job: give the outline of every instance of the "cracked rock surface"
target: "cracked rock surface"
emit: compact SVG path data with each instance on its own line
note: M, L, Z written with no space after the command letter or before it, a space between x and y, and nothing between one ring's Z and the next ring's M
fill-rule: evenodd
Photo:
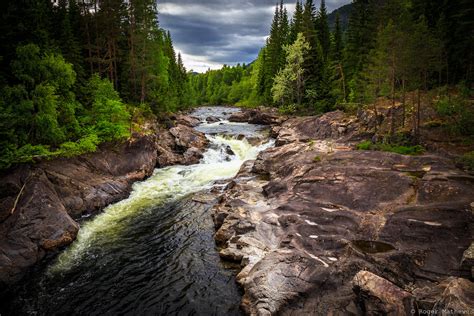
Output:
M244 291L242 306L245 312L252 315L346 315L381 314L396 315L411 314L412 309L441 309L446 306L454 311L474 306L472 275L472 247L474 228L474 214L470 206L474 199L474 177L456 168L451 160L437 155L407 156L385 152L352 150L351 141L364 133L364 122L338 111L318 117L294 118L272 129L278 145L261 153L256 161L247 162L223 193L213 211L217 231L215 236L222 258L240 263L242 269L237 278Z

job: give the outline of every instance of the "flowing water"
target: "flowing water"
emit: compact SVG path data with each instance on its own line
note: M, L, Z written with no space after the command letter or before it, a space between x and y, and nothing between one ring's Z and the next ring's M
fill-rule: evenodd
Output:
M241 140L231 137L236 134L261 133L261 127L226 121L228 114L237 110L226 108L201 108L194 113L197 117L216 116L223 118L222 122L200 125L198 129L206 132L211 144L200 164L189 166L176 166L159 169L146 181L135 183L129 198L106 208L103 213L82 224L77 240L46 267L37 273L14 294L9 312L13 314L48 315L239 315L240 295L232 269L226 269L220 260L213 239L214 229L210 212L211 204L198 202L192 197L195 193L211 189L216 181L228 179L235 175L244 161L255 158L258 152L271 145L270 143L256 147L250 145L245 139Z

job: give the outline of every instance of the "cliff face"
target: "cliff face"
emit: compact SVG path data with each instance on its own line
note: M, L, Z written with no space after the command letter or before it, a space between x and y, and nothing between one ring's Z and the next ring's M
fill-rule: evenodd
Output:
M473 305L474 283L472 283L472 247L474 227L474 177L456 168L452 160L435 154L408 156L385 152L353 150L354 140L363 139L372 121L348 116L341 112L333 112L317 117L293 118L273 128L277 146L261 153L255 162L248 162L220 198L220 203L214 207L214 218L217 229L215 240L222 248L220 253L223 258L239 262L243 268L237 277L245 292L242 305L246 312L253 315L287 314L296 315L355 314L380 314L397 315L411 314L413 310L450 309L462 311Z
M28 269L44 257L48 251L54 251L73 242L79 229L79 225L75 220L85 213L90 213L98 211L110 204L125 198L129 195L132 184L151 175L157 165L161 167L173 164L190 164L197 163L207 145L207 140L204 135L183 124L187 120L180 120L177 125L168 130L158 128L153 135L137 136L119 145L105 144L97 152L68 159L58 159L44 162L34 165L24 165L8 172L0 178L0 285L4 286L18 281Z

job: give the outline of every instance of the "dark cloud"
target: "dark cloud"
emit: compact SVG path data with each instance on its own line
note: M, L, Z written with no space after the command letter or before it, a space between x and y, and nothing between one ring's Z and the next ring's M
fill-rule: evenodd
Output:
M177 50L181 52L184 62L188 69L193 69L197 71L204 71L208 68L219 68L224 64L248 63L255 59L260 48L264 45L265 39L268 34L276 0L162 0L158 4L160 23L163 28L170 30ZM326 0L329 12L338 7L351 1L349 0ZM285 1L290 12L294 9L294 1Z

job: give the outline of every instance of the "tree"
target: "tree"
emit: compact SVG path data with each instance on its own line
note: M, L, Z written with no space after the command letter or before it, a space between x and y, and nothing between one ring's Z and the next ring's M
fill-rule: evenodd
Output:
M279 102L281 104L291 104L295 102L299 105L301 104L304 94L305 74L303 66L304 64L304 57L307 51L310 50L310 45L306 41L303 34L299 32L296 42L289 46L285 46L286 58L286 66L276 75L272 89L273 98L275 102Z
M89 80L87 88L89 90L91 97L91 107L89 111L89 115L86 119L91 121L88 122L93 128L94 133L102 140L109 141L123 138L129 135L129 122L130 116L120 98L118 93L114 89L113 85L108 79L101 79L98 75L94 75Z
M332 90L331 92L332 96L336 102L346 102L347 92L347 87L344 67L343 66L343 47L342 32L340 22L340 17L337 12L336 17L335 29L332 38L332 52L330 60L331 60L332 78Z
M321 45L322 50L324 59L326 60L329 54L330 48L330 34L328 22L327 11L325 3L325 0L321 0L321 4L316 19L316 29L318 33L318 38Z
M304 7L303 18L303 36L311 48L306 53L304 60L304 68L306 80L307 93L306 97L309 102L313 102L318 96L318 87L321 79L322 59L322 50L317 35L315 27L316 16L315 15L315 8L312 0L307 0Z
M289 44L293 44L296 40L299 33L303 32L303 7L300 1L298 0L297 0L294 14L291 22L290 29Z

